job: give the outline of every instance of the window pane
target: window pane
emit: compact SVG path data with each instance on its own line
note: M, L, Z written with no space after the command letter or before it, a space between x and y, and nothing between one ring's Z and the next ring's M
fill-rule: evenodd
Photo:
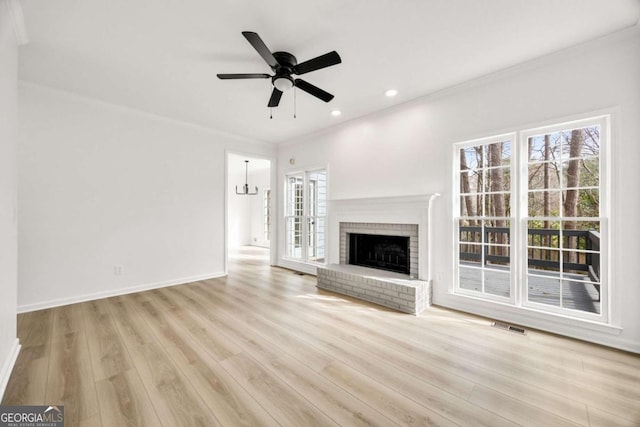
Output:
M483 215L482 208L482 204L484 199L482 195L478 194L474 195L468 195L460 196L460 216L478 217Z
M322 216L326 215L326 173L323 171L318 171L316 172L312 172L308 174L309 213L309 216Z
M546 276L536 275L528 275L527 280L528 300L534 302L560 307L560 282L559 278L550 274Z
M559 221L539 220L528 220L527 245L530 247L553 248L560 249L560 225Z
M485 266L495 268L505 268L508 270L510 263L510 246L484 245L483 244L484 252Z
M482 146L478 146L476 147L468 147L460 150L461 170L467 169L474 170L483 167L484 162L483 161L484 155Z
M510 191L511 187L511 183L510 170L508 167L500 167L496 168L487 169L485 175L484 191L488 193L491 192L506 192Z
M303 213L303 177L299 176L287 176L287 191L286 216L301 216Z
M501 245L510 245L510 221L502 219L493 219L489 220L484 220L484 231L485 235L484 240L485 243Z
M590 158L573 159L562 162L563 184L563 188L586 187L598 187L600 183L599 174L599 157L592 157Z
M509 271L498 271L491 269L486 269L484 273L485 279L485 292L489 294L501 296L506 297L510 297L510 275Z
M599 126L594 126L590 127L580 128L562 132L562 159L585 157L598 156L600 151L600 130Z
M556 189L560 188L560 166L555 162L540 162L538 163L532 163L528 165L528 189L533 190Z
M529 192L528 197L528 217L555 217L560 215L561 192L555 191L537 191L535 192Z
M483 246L478 244L464 243L459 243L459 256L460 262L465 264L472 265L480 266L482 259L482 250Z
M493 193L484 195L485 205L484 216L491 217L507 217L511 215L511 208L510 204L511 202L511 198L509 193Z
M563 197L564 201L563 208L563 216L568 217L598 217L600 204L599 191L598 189L571 189L563 191Z
M307 257L309 261L320 262L324 262L325 254L324 255L325 243L324 239L325 231L325 219L320 217L308 218L308 238L309 240Z
M459 220L459 226L460 238L459 236L460 241L469 242L482 243L482 230L480 225L476 221L464 220Z
M551 161L549 160L559 159L560 155L560 133L550 133L552 134L541 135L529 138L528 141L528 158L530 162Z
M482 170L476 170L472 171L464 171L460 172L460 194L472 194L480 192L483 190L482 183L483 182L482 177L483 173Z
M552 272L560 272L560 260L561 254L560 250L555 249L537 248L527 248L527 267L530 273L535 272L537 273L545 271Z
M459 284L460 288L470 290L481 292L482 290L482 270L478 268L472 268L460 266L459 271Z
M487 156L487 167L509 166L511 159L511 141L504 141L490 144L488 144L485 148Z
M575 280L563 280L562 285L563 291L562 306L565 308L593 313L600 313L600 303L599 284L582 280L578 278Z

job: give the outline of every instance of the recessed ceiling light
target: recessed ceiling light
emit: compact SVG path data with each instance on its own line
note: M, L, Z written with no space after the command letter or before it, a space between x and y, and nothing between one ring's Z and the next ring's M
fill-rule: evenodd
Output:
M390 89L386 91L385 94L388 97L392 97L396 95L397 95L398 91L394 89Z
M333 110L332 112L331 110L331 115L336 117L341 115L341 111L339 110Z

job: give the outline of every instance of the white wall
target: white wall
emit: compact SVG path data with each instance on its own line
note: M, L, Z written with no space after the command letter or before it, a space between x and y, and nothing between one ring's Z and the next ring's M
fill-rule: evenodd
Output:
M640 352L640 294L638 262L640 255L637 228L640 197L635 188L640 181L640 143L640 28L632 29L561 52L379 113L348 122L329 130L279 146L278 159L280 183L287 172L325 164L329 166L329 195L333 199L438 193L443 195L434 202L434 237L433 269L435 273L434 298L435 303ZM604 109L613 112L613 165L612 236L611 261L615 328L581 323L550 315L534 313L454 295L449 292L453 282L452 174L452 143L563 120ZM278 252L278 262L282 265L283 241L281 237ZM296 158L295 166L289 166L289 158ZM285 231L280 219L280 235ZM633 239L627 237L631 231L636 235ZM277 206L283 206L281 194Z
M273 146L246 140L34 85L23 83L19 85L19 131L20 146L18 152L20 225L19 230L19 275L18 310L23 311L115 294L220 275L225 272L224 217L225 150L232 148L259 155L273 156ZM123 266L122 275L115 275L115 266Z
M17 53L18 49L12 20L6 2L0 0L0 400L1 400L19 348L16 331L17 279L17 200L16 165L17 119Z

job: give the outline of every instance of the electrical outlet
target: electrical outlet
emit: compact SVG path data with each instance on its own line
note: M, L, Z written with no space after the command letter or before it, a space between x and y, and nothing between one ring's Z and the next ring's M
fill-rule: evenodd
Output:
M114 268L114 275L119 276L123 274L124 267L121 265L115 265Z
M436 273L436 279L438 282L442 282L443 280L443 273L444 272L440 271Z

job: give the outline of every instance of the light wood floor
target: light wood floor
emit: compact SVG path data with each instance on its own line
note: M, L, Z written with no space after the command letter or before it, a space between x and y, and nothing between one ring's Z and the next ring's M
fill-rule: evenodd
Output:
M2 404L65 404L66 426L185 425L282 425L297 427L315 425L378 425L557 426L574 425L595 426L640 425L640 356L534 331L522 336L490 327L490 320L432 307L418 318L315 289L315 278L267 266L263 249L247 248L232 259L229 277L23 314L18 317L18 335L23 346L3 400Z

